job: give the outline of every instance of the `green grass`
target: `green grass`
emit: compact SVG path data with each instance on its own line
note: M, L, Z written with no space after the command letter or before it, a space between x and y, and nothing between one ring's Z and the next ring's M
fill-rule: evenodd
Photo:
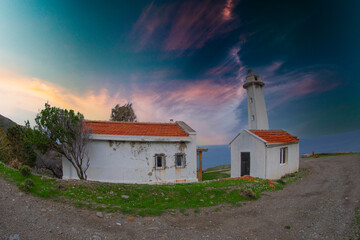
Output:
M288 174L284 176L279 180L276 181L277 183L285 185L296 181L305 177L311 173L311 170L304 168L302 168L298 170L300 171L294 173Z
M352 226L354 229L354 238L350 238L350 240L357 240L355 239L359 240L360 238L360 206L359 206L355 208L355 219L353 221Z
M24 183L27 178L29 178L34 181L34 185L30 190L30 192L43 198L46 198L58 196L61 192L57 189L58 187L57 180L55 179L41 179L41 176L37 175L30 175L29 177L25 177L21 175L19 171L8 167L4 165L4 164L0 162L0 175L6 179L14 183L19 187L22 183Z
M227 165L221 165L214 167L208 168L203 171L207 172L212 171L217 171L230 170L231 166L230 164L225 164Z
M230 174L220 171L215 171L217 172L204 172L202 176L202 180L204 181L209 180L214 180L224 178L229 178L230 176Z
M204 181L209 180L213 180L225 178L229 178L230 176L229 172L230 170L230 165L220 165L220 166L209 168L204 170L202 177L203 182Z
M355 155L360 154L359 152L350 152L346 153L336 153L322 154L318 154L314 153L316 154L309 156L312 157L323 157L336 156L351 155Z
M164 185L126 184L115 184L85 181L65 181L54 179L43 179L38 175L31 175L30 177L35 183L30 192L35 195L45 198L51 198L56 201L71 203L78 207L84 207L100 211L113 212L120 211L126 214L135 214L143 216L152 215L158 215L164 212L172 212L181 211L185 216L189 214L188 209L193 209L191 212L197 213L201 207L232 205L239 206L239 202L253 200L259 198L264 192L278 190L282 189L285 184L292 182L309 174L306 170L301 169L298 173L292 174L285 177L280 181L272 182L268 180L258 179L242 180L244 179L230 180L223 180L207 182ZM0 175L18 186L26 180L17 170L10 168L0 163ZM248 195L250 190L254 193L252 197ZM122 198L121 195L126 195L130 198Z

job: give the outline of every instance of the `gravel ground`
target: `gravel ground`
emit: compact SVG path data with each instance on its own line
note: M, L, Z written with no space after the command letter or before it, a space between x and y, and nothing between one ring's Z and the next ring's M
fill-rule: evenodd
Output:
M300 166L310 168L313 173L304 179L287 186L283 190L268 193L259 200L248 202L239 207L205 208L200 209L200 213L195 213L189 209L189 216L180 213L176 214L165 214L157 217L133 218L118 213L110 214L87 210L21 193L15 186L0 178L0 239L109 239L257 239L348 239L354 234L352 224L355 217L355 208L360 205L360 155L350 155L346 156L301 159Z

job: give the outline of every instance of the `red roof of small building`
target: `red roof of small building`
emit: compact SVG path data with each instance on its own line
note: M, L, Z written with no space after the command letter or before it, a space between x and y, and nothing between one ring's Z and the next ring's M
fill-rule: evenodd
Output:
M248 130L264 140L269 143L294 143L299 141L299 138L296 136L292 135L287 132L283 130Z
M112 135L140 136L152 136L181 137L185 137L190 136L186 132L179 127L176 123L151 123L129 122L123 122L101 121L85 121L86 127L90 127L91 134Z

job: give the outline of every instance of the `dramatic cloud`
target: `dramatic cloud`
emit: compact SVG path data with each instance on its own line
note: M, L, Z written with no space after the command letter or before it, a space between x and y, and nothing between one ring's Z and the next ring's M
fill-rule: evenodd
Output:
M15 75L8 72L0 71L0 94L5 101L0 101L0 106L3 115L7 116L21 124L26 120L33 120L37 112L44 107L44 103L49 101L50 105L82 112L87 119L104 120L109 119L111 108L118 104L125 104L128 100L132 102L136 113L140 121L157 122L166 122L172 119L186 122L198 132L198 142L202 144L226 144L233 135L232 129L239 124L235 112L236 107L244 98L244 91L240 86L240 82L235 79L219 82L212 80L196 80L192 82L184 83L180 81L150 83L146 86L142 85L133 85L130 94L128 89L121 89L117 85L118 93L111 95L106 87L95 91L90 90L83 93L75 92L62 86L46 81L34 78ZM125 92L129 99L124 98Z
M232 12L234 5L234 4L232 0L227 0L227 1L222 13L223 15L223 20L226 21L231 20L232 18Z
M275 62L274 62L269 66L266 68L267 71L273 73L274 75L274 72L278 70L284 63L283 61L277 61Z
M210 76L216 76L214 77L220 76L224 76L229 74L237 76L239 79L245 76L241 76L241 71L242 73L245 68L245 67L241 61L239 55L240 50L241 52L241 48L237 46L231 48L227 57L222 61L220 63L218 66L208 69L205 73L205 75Z
M296 70L282 75L277 75L265 80L268 84L266 88L266 92L270 95L272 100L269 105L270 109L278 105L287 101L295 99L299 97L314 93L319 93L331 90L339 85L339 82L336 81L336 76L334 72L330 70L325 69L321 71L313 72L309 70L302 69L301 71ZM273 66L281 65L276 63L272 65L267 69L274 71L278 68L273 68ZM271 76L274 75L270 73Z
M200 144L220 144L227 143L233 135L232 131L234 127L239 125L236 115L235 110L239 103L244 99L245 93L241 87L240 82L236 80L225 82L216 82L212 80L198 80L190 83L175 82L169 83L160 82L145 88L135 90L131 100L134 104L134 107L141 121L167 121L170 119L185 121L198 132L198 139Z
M236 28L239 24L232 11L235 4L232 0L222 1L212 1L208 0L202 1L188 0L157 6L152 3L145 9L134 26L132 35L139 43L138 47L142 48L146 46L149 47L154 45L161 48L166 51L172 51L176 50L180 52L189 49L196 49L200 48L208 41L216 36L226 33Z
M108 120L111 108L118 104L123 104L129 101L133 103L135 111L140 121L157 122L166 122L170 119L186 122L197 131L199 144L226 144L234 135L234 130L238 131L246 126L246 122L240 122L237 109L240 104L246 104L245 99L246 93L242 86L242 81L238 77L217 79L196 80L184 82L180 80L166 81L160 81L139 85L133 84L130 90L117 86L111 87L117 89L116 94L111 94L106 87L95 91L89 90L82 93L73 91L64 87L44 80L16 75L5 71L0 71L0 94L4 100L0 102L0 107L2 114L22 124L26 120L32 120L37 112L44 107L45 101L57 107L72 109L82 112L87 119ZM268 104L269 110L282 103L309 94L323 92L334 88L339 84L329 78L333 73L325 70L320 74L309 71L297 72L293 71L283 75L264 79L267 84L265 91L270 97ZM331 81L326 82L318 76L327 76ZM276 69L269 67L265 69Z
M0 93L2 100L0 103L0 109L2 109L2 114L13 119L21 125L26 120L33 120L36 114L40 109L44 108L44 103L48 102L52 105L64 108L73 109L82 112L86 118L106 120L110 117L110 109L118 103L126 103L126 99L120 97L120 93L110 97L107 89L104 88L97 91L88 91L84 93L78 93L50 82L35 78L27 77L2 70L0 73ZM24 112L28 113L24 119Z

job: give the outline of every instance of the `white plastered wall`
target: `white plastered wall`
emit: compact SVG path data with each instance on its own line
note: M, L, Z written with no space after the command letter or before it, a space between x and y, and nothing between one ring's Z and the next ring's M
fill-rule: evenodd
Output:
M299 167L299 143L295 143L293 144L286 144L278 146L276 146L270 147L272 146L267 147L267 169L266 178L271 179L279 179L284 175L298 171ZM287 149L287 162L284 164L280 164L280 148L284 147L288 148Z
M230 145L231 149L231 177L241 177L241 152L250 152L250 176L264 178L265 174L265 144L245 131L242 131Z
M299 167L299 143L276 145L270 145L266 146L266 143L244 130L230 143L231 151L231 177L241 177L241 152L250 152L250 176L269 179L279 179L284 175L298 171ZM280 164L280 148L287 147L287 160L286 164Z
M248 128L251 129L269 129L268 119L265 101L263 92L262 87L259 86L255 84L251 84L247 89L248 112ZM254 120L251 119L254 114ZM253 102L250 101L250 98L252 98Z
M167 142L165 137L159 141L144 141L144 137L138 137L138 141L122 141L98 139L92 139L88 145L90 160L90 166L87 172L88 180L92 180L105 182L128 183L150 183L154 184L159 183L182 182L197 182L196 169L196 134L190 134L187 141ZM76 179L78 178L75 170L69 162L63 159L63 179ZM185 156L186 166L183 168L175 168L175 154L184 152ZM165 154L165 169L155 169L155 154Z

